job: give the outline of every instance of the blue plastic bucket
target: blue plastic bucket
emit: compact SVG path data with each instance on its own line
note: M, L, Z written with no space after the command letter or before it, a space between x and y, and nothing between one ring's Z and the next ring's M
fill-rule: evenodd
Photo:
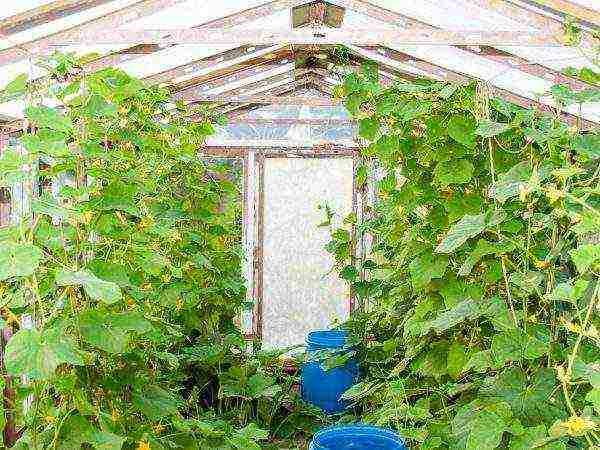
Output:
M309 448L309 450L408 450L402 437L394 431L377 427L364 425L353 425L349 426L340 426L328 428L320 431L314 436Z
M320 350L342 350L346 343L348 335L345 331L335 330L317 331L309 333L306 341L309 361L302 365L301 380L302 397L305 401L323 409L326 413L338 413L347 408L349 402L339 399L343 393L359 381L359 367L356 360L351 359L344 365L328 370L324 370L318 361L310 361L311 355Z

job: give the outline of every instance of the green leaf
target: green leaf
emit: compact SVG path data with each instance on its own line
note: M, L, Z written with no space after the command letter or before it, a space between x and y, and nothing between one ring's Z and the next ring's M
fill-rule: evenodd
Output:
M60 286L82 286L89 297L95 300L100 300L108 304L116 303L122 299L122 295L119 286L115 283L103 280L97 277L88 270L70 271L61 269L56 275L56 284Z
M526 428L524 433L511 438L509 450L529 450L533 449L546 450L566 450L565 444L561 442L552 442L544 444L548 439L548 435L545 424L534 427Z
M473 354L466 363L463 368L463 372L473 369L477 372L482 373L486 371L493 364L490 351L480 351Z
M502 242L490 242L484 239L480 239L477 244L474 250L469 254L460 268L458 274L462 276L466 276L470 274L474 266L484 257L488 255L499 255L512 252L515 248L514 244L508 241Z
M576 225L571 228L578 236L584 236L595 233L600 233L600 214L595 212L587 211L581 215L580 221Z
M516 286L524 291L529 294L536 292L540 292L541 287L544 280L544 276L541 272L533 271L529 271L527 272L514 272L510 274L509 278L509 282Z
M7 373L13 376L20 376L25 375L32 380L44 380L52 377L57 367L63 364L83 365L82 357L72 337L65 334L57 328L53 328L40 331L33 329L21 329L10 339L7 345L4 359Z
M525 185L525 184L531 177L532 170L530 162L525 161L515 165L506 173L499 175L497 182L491 185L488 191L488 195L502 203L511 198L518 195L520 187Z
M127 349L129 342L129 336L127 330L116 327L108 320L106 320L106 315L96 310L88 310L79 316L78 324L82 337L86 342L107 352L117 354L124 353Z
M60 432L56 447L56 450L67 450L80 449L83 444L89 443L92 439L93 434L95 430L87 419L79 414L72 414L65 419L60 428Z
M451 344L448 352L447 361L447 366L448 374L454 378L454 379L458 379L460 374L462 373L464 367L467 362L467 349L461 342L455 342Z
M17 77L7 84L0 94L0 101L5 102L14 99L22 95L26 92L27 87L27 83L29 78L27 74L23 73L18 75Z
M102 96L95 94L90 96L86 105L85 106L85 111L89 116L98 118L102 118L109 117L113 118L118 116L118 108L115 104L107 102Z
M576 267L580 274L585 274L595 264L600 261L600 244L584 244L575 249L568 251Z
M587 402L592 404L597 414L600 414L600 388L596 387L587 393L585 398Z
M479 393L484 396L492 397L497 401L503 401L510 405L512 410L515 415L521 415L533 417L537 417L549 407L550 398L555 388L557 381L552 369L546 368L536 369L535 374L531 376L526 375L520 368L508 368L496 376L487 378Z
M31 106L25 109L25 116L40 128L45 128L66 133L73 131L73 124L70 118L65 115L55 108L51 108L44 106L35 107Z
M63 133L51 130L41 129L35 134L25 134L21 136L20 140L24 147L30 152L34 154L42 153L43 154L55 158L63 158L71 155L71 151L69 149L65 140L67 138Z
M109 432L103 431L94 431L89 441L96 450L121 450L126 440L127 439Z
M479 234L487 229L495 226L507 219L504 211L500 210L477 215L466 215L458 222L452 226L442 241L435 250L438 253L451 253L464 244L469 239Z
M455 115L450 118L448 125L448 133L451 138L469 148L472 149L476 146L476 136L475 132L476 128L476 121L469 116Z
M451 253L465 243L468 239L478 235L486 229L486 214L480 214L478 215L466 215L458 222L452 226L435 251L439 253Z
M578 153L586 158L594 160L596 159L600 159L600 135L591 133L589 134L582 134L578 135L574 138L573 145L574 150Z
M532 360L541 357L549 351L549 337L546 333L547 330L539 329L532 327L528 334L519 329L510 329L496 335L492 338L491 353L494 363L499 366L512 361L520 361L524 359Z
M452 431L454 435L459 441L459 447L468 450L491 450L495 449L500 445L503 435L507 431L509 420L511 416L510 408L504 403L481 404L478 400L474 401L459 408L456 415L452 421Z
M573 366L573 375L574 379L582 379L586 381L591 384L595 388L600 388L600 363L596 362L587 363L578 358L577 358Z
M472 320L483 314L483 310L480 304L469 298L461 302L453 308L440 314L437 318L426 323L423 327L421 335L424 335L433 330L438 333L442 333L462 322L468 320Z
M261 429L253 423L250 424L234 433L228 440L237 450L260 450L261 446L256 443L256 441L266 440L269 436L269 431Z
M48 193L44 193L41 197L37 198L32 201L32 210L34 213L46 215L52 218L59 218L64 220L68 220L72 219L76 221L81 217L81 213L71 208L66 207L59 204L58 200Z
M345 280L349 281L353 281L357 279L358 273L357 269L355 267L351 265L346 265L340 272L340 277Z
M248 380L248 394L250 398L261 398L259 397L271 398L282 390L281 386L277 385L275 378L266 376L260 373L258 373L251 376Z
M452 160L438 163L434 171L434 182L440 186L445 187L451 184L464 184L469 182L472 178L474 167L470 161L462 159L457 160Z
M151 420L158 420L178 413L179 400L172 394L158 386L155 385L151 385L146 387L141 391L133 393L133 405L137 408Z
M30 171L34 160L32 154L22 154L18 151L9 147L0 152L0 186L11 187L16 183L23 182L31 177Z
M135 312L127 312L119 314L106 313L96 309L92 309L84 312L79 316L78 321L79 329L84 340L90 344L99 348L109 353L118 354L123 353L127 350L130 340L130 332L134 331L142 334L150 331L152 328L151 324L139 313Z
M444 277L443 276L449 263L448 257L435 255L430 252L425 252L412 260L409 266L409 270L412 282L415 289L422 289L430 283L432 279Z
M577 279L574 284L569 280L568 282L558 283L552 292L547 297L549 300L562 301L571 303L577 306L577 301L582 298L589 284L588 280Z
M442 88L438 94L441 98L446 99L450 98L458 89L460 85L456 83L450 83Z
M476 134L485 138L489 138L503 133L511 128L509 124L503 123L499 123L492 121L488 119L482 119L479 123L475 132Z
M0 281L15 277L25 277L33 274L38 267L43 255L41 250L32 244L24 243L0 243Z
M374 140L377 136L380 128L379 120L375 117L365 118L359 121L359 135L364 138L370 141Z

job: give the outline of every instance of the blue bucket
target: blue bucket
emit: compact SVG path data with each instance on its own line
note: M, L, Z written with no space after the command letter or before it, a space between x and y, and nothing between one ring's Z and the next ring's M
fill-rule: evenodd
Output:
M357 360L351 359L344 365L328 370L324 370L318 361L310 361L311 354L321 350L342 350L346 343L348 335L345 331L335 330L328 331L317 331L309 333L306 341L309 358L309 362L302 365L301 378L301 388L303 400L323 409L327 413L340 413L348 407L348 402L340 399L343 393L359 381L359 368Z
M359 425L352 425L350 426L338 426L324 429L315 434L308 450L408 450L402 437L394 431L373 426Z

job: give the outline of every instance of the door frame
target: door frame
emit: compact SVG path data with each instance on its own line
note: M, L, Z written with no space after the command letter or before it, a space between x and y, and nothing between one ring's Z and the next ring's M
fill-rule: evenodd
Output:
M246 340L253 343L254 348L261 348L263 328L264 276L263 258L264 242L264 202L265 196L264 181L265 159L270 158L317 158L322 159L351 157L353 162L352 187L352 211L360 220L364 214L365 192L357 183L356 170L361 161L360 147L339 146L334 144L301 147L295 146L287 146L283 143L276 146L209 146L201 148L201 154L232 158L243 158L243 240L246 263L244 269L247 291L246 299L253 304L253 308L239 318L238 324L242 329ZM351 226L351 237L355 251L351 257L352 263L364 253L363 246L357 241L355 227ZM349 309L350 313L354 311L356 306L356 293L351 289Z

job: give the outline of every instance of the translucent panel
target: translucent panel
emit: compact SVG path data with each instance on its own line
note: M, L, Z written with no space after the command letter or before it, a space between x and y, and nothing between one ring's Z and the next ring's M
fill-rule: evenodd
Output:
M169 69L175 67L185 65L197 60L211 56L218 53L237 48L237 45L193 45L179 45L172 47L122 63L119 67L131 74L140 77L146 77ZM215 64L210 67L203 67L187 74L186 78L193 78L226 67L233 65L251 58L266 54L284 47L283 45L276 45L227 61ZM182 77L178 82L185 80Z
M571 2L590 9L600 12L600 3L596 0L570 0Z
M289 64L282 65L266 70L262 70L258 75L250 75L222 86L211 89L205 91L206 94L219 94L231 90L275 76L290 73L288 78L284 80L287 84L295 79L291 72L295 66L294 62Z
M218 139L225 140L241 140L280 139L284 139L291 128L291 125L257 124L234 123L226 126L219 130Z
M185 28L195 26L228 16L232 14L264 4L266 0L232 0L207 2L206 0L189 0L172 7L164 10L152 15L133 21L126 25L126 28L139 29L145 29Z
M593 60L593 54L591 49L576 48L568 47L541 47L513 46L498 46L499 49L526 59L529 61L538 63L554 70L561 71L568 67L572 67L581 68L590 66L590 61Z
M417 2L399 2L395 0L371 0L372 3L443 29L454 30L467 30L506 31L515 30L533 31L537 29L527 24L505 16L495 11L477 6L466 0L428 0ZM585 58L582 58L581 51L575 48L511 46L499 46L500 49L535 62L542 63L555 70L561 70L570 65L577 67L585 66Z
M28 30L19 33L13 34L7 39L0 39L0 49L8 48L18 44L24 43L73 27L128 6L135 4L137 0L115 0L111 2L54 20Z
M210 138L209 143L215 145L233 140L268 140L285 139L296 142L304 142L310 144L323 142L352 141L357 135L356 123L350 122L351 118L343 105L332 106L284 105L271 105L252 110L237 118L234 122L218 128L218 133ZM311 89L294 93L294 95L305 97L326 97L319 92ZM300 123L292 123L296 119ZM273 118L273 123L267 122Z
M540 94L547 92L554 83L548 80L528 74L517 69L509 67L502 63L486 59L465 51L449 46L406 46L392 45L389 47L397 50L444 67L452 71L465 74L472 77L488 81L492 85L518 94L532 100L537 100ZM580 115L579 107L573 106L566 110L595 122L600 122L600 103L590 103L583 106ZM552 104L550 99L542 97L541 101L548 104Z
M370 3L413 18L445 29L464 30L526 30L527 26L492 10L484 9L466 0L423 0L416 2L400 2L396 0L370 0Z
M45 4L51 3L52 0L14 0L12 1L4 2L0 11L0 19L7 18L39 7Z
M327 203L343 217L352 211L352 181L353 163L351 158L304 159L292 158L270 158L265 161L264 188L263 309L263 346L268 349L285 347L303 343L308 332L319 329L327 329L334 318L345 319L349 312L349 289L335 274L329 274L333 261L324 248L330 238L328 229L317 227L324 220L323 211L318 209L319 204Z

